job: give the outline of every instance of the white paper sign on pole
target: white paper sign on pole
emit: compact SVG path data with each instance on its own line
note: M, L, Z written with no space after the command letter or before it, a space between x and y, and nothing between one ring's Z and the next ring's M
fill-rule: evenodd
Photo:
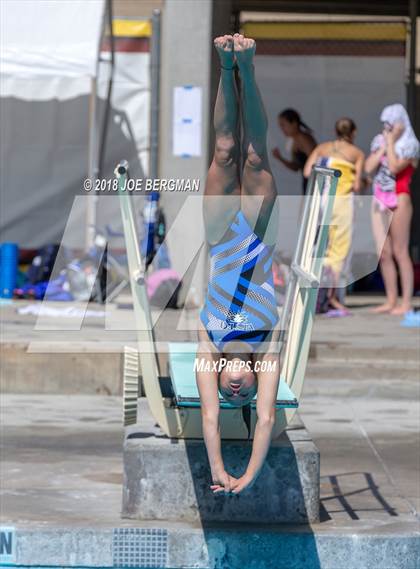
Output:
M180 86L174 88L173 101L173 154L176 156L186 157L201 156L202 132L202 87Z

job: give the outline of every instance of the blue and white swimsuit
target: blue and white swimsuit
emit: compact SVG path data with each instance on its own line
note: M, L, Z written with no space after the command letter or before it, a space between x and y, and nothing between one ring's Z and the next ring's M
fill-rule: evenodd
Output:
M272 260L274 245L269 246L259 239L250 226L242 211L238 212L231 225L220 242L210 247L210 273L206 300L200 315L201 320L207 331L210 338L220 352L228 341L238 340L246 342L255 348L266 339L279 319L274 289L272 271Z

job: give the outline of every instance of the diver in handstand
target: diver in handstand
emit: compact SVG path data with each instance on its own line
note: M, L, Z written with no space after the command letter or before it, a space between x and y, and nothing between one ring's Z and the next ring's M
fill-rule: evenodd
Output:
M214 44L220 58L220 80L214 112L215 144L214 155L206 181L203 216L210 257L210 275L205 303L200 315L199 344L196 357L211 363L222 361L226 363L222 370L208 366L205 370L197 371L197 383L200 395L204 438L211 468L213 493L226 492L237 494L253 483L261 469L269 449L275 418L275 404L280 374L276 327L278 316L272 276L272 257L277 235L277 193L268 160L266 145L267 119L262 100L255 80L253 60L256 45L253 39L236 34L215 38ZM257 418L250 461L244 474L238 480L226 472L222 458L219 422L219 393L232 405L240 407L248 405L258 391L256 407ZM240 106L235 76L235 68L239 69L241 98ZM242 119L242 144L238 131ZM265 361L268 371L262 371ZM242 177L240 172L244 154Z

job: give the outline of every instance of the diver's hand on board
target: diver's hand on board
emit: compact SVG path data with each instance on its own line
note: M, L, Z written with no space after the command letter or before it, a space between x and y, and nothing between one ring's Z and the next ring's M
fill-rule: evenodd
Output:
M212 477L213 481L213 485L209 486L214 493L226 492L224 493L230 493L234 483L238 480L231 476L224 470L214 474Z
M246 473L234 482L232 489L232 493L234 494L238 494L247 488L250 488L253 484L255 480L255 477L254 477L249 474Z

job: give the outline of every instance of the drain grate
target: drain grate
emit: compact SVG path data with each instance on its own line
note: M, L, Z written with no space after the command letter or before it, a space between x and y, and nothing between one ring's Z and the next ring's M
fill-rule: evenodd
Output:
M167 530L159 528L114 528L113 533L113 563L114 567L127 567L162 568L166 567L167 560L168 534Z

